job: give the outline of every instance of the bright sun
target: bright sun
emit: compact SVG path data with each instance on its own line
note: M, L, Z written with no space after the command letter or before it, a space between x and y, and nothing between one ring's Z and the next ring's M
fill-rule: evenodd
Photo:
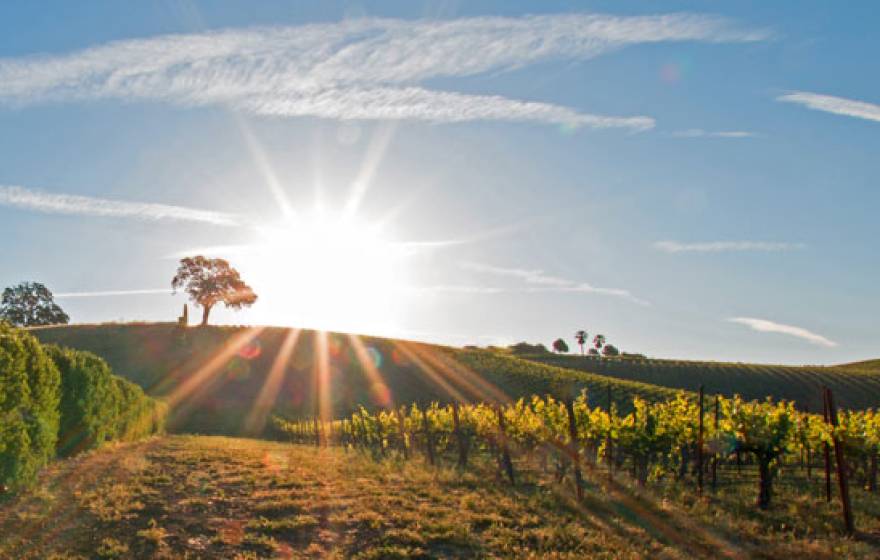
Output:
M293 218L285 222L258 228L260 239L249 254L241 258L242 276L252 284L262 300L255 309L259 321L266 324L295 325L313 328L360 333L389 333L395 330L397 310L405 284L402 254L398 245L383 239L377 226L359 223L353 218L329 218L319 213L311 216Z

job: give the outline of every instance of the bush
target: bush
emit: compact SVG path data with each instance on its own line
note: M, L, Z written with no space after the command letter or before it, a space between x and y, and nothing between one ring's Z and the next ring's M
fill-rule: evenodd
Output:
M114 378L107 363L91 353L60 348L56 346L47 346L46 350L61 373L60 425L57 449L59 456L69 456L98 446L104 441L115 437L115 409L109 405L117 399L117 395Z
M32 482L40 468L56 455L68 456L97 447L107 440L131 441L163 431L167 405L147 396L140 387L115 375L104 360L91 353L52 346L43 347L30 333L0 322L0 493L5 489L16 490Z
M0 321L0 485L13 490L31 483L38 470L54 456L59 424L60 376L58 369L36 339L27 333Z
M133 441L164 430L164 406L146 395L139 386L113 374L108 364L101 358L89 352L48 346L47 351L61 372L61 419L57 450L60 456L68 456L97 447L108 440Z

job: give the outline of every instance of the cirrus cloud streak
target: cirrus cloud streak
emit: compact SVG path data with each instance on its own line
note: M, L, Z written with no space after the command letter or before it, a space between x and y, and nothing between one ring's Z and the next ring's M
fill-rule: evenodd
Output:
M5 206L52 214L81 215L103 217L118 217L152 221L165 220L198 222L226 226L239 225L239 219L234 215L225 213L193 208L153 203L124 201L77 195L53 193L16 186L0 185L0 206Z
M797 91L777 97L778 101L800 104L810 109L872 121L880 122L880 105L867 102L809 92Z
M758 332L782 334L802 339L807 341L813 344L830 348L838 346L837 343L825 337L800 327L778 323L769 320L749 317L733 317L727 321L747 326L753 330Z
M759 241L724 241L685 243L667 240L655 242L654 247L661 251L669 253L704 253L757 251L762 252L772 252L802 249L806 246L801 243L771 242Z
M265 116L311 116L342 119L411 119L438 122L481 120L532 121L576 127L617 127L639 131L654 126L654 120L646 116L620 117L593 115L553 104L510 99L494 95L477 95L430 90L421 86L426 80L511 71L537 63L554 60L586 60L629 45L668 42L695 41L716 43L758 41L769 37L767 32L742 29L723 18L689 14L624 17L588 14L561 14L512 18L481 17L441 20L356 19L333 23L280 27L235 29L117 41L67 54L0 59L0 103L23 105L54 101L110 99L159 101L180 106L221 106Z

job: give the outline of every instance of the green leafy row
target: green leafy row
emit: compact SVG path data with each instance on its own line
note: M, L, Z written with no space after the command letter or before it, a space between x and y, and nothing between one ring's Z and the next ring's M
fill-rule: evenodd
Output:
M113 374L106 362L91 353L42 345L30 334L0 321L0 443L0 493L17 489L32 482L40 468L55 456L68 456L97 447L109 440L124 441L135 440L164 429L165 404L146 396L140 387Z
M312 419L296 421L276 419L276 426L293 439L309 442L328 438L328 431L339 443L376 450L381 456L396 450L408 457L415 448L429 449L430 456L458 455L460 465L467 464L467 455L475 449L497 455L504 445L507 454L554 456L559 474L575 461L630 472L641 485L668 477L680 479L695 471L700 446L700 409L696 400L682 393L666 401L652 403L635 396L629 413L620 413L615 403L608 409L590 406L585 392L573 400L534 396L507 404L413 405L390 410L369 411L363 408L345 420L337 420L326 426ZM836 440L843 448L850 477L875 492L877 488L877 459L880 452L880 415L872 411L840 411L838 427L833 427L820 416L799 412L791 402L747 401L737 396L730 398L719 397L703 409L702 436L704 468L711 458L725 460L733 455L757 466L759 477L757 505L763 509L770 505L774 481L786 460L808 456L818 457L825 445Z

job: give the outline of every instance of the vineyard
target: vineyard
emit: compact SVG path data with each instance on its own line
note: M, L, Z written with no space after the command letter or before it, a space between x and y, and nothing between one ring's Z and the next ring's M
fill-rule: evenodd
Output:
M774 399L794 401L798 407L821 412L822 404L820 387L827 386L833 390L841 406L852 409L864 409L877 406L880 401L880 373L870 367L873 362L864 362L835 367L805 366L801 367L753 364L633 358L623 357L616 358L544 354L533 354L521 357L534 362L659 386L694 391L701 385L726 396L740 395L747 399L761 399L771 395Z
M817 487L824 481L827 501L832 501L831 474L835 469L843 505L845 530L854 531L848 485L871 494L877 507L877 464L880 451L880 416L873 411L837 411L829 391L826 417L798 412L791 402L753 401L715 396L706 408L702 395L696 400L682 394L666 402L650 403L636 396L628 414L620 414L613 400L609 408L590 407L586 393L569 400L535 396L507 404L458 404L403 407L372 412L362 409L347 419L331 421L275 419L276 427L294 442L322 445L332 442L383 457L395 454L407 460L419 449L431 466L444 458L463 470L475 456L497 463L498 473L514 486L525 469L552 470L556 483L570 477L576 497L583 498L583 469L604 469L610 479L623 473L640 486L692 480L697 493L743 480L742 471L758 473L754 500L759 509L770 508L775 483L783 472L798 471ZM824 479L816 470L819 459L824 457Z

